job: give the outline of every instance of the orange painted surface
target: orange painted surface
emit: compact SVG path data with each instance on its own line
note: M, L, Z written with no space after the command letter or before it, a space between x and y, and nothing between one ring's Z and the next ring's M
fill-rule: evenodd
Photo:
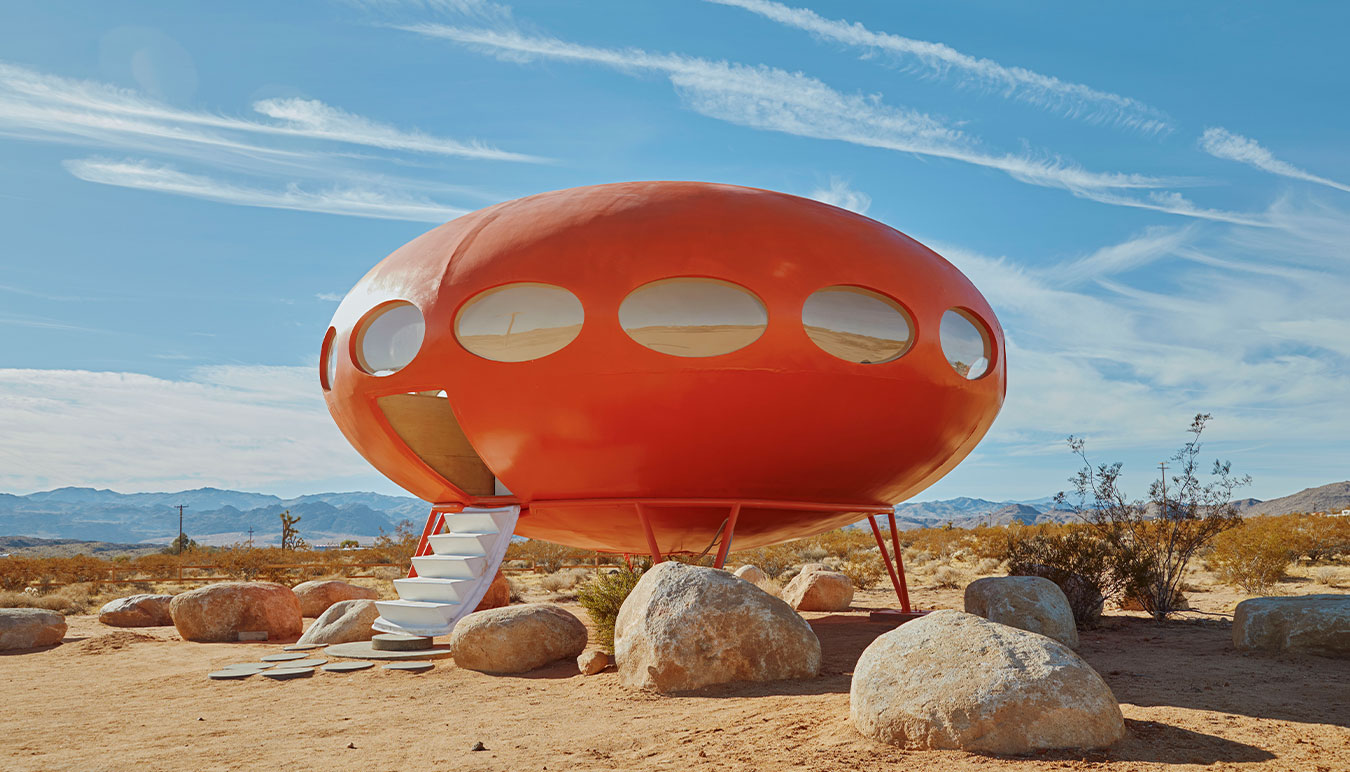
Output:
M499 501L468 496L427 467L388 427L374 400L382 395L443 389L468 440L490 469L528 509L517 533L583 547L638 553L648 550L632 504L566 506L573 499L750 499L874 506L898 503L923 490L960 462L986 434L1006 394L1003 333L990 307L968 279L938 254L888 226L830 205L770 191L701 183L639 181L550 192L489 207L436 228L395 251L363 278L342 302L333 320L334 381L325 394L330 411L347 439L381 472L419 498L438 503ZM646 283L672 277L712 277L737 284L758 295L768 310L768 327L757 341L733 353L703 358L676 357L643 347L621 329L617 312L626 295ZM525 362L496 362L462 348L452 330L460 307L483 290L520 281L565 287L582 302L585 321L576 340L553 354ZM856 285L897 300L913 320L913 343L902 357L880 364L855 364L829 355L809 339L801 320L803 303L816 290L837 285ZM354 327L380 304L402 300L418 306L426 322L425 338L414 360L391 376L368 375L353 362ZM762 506L740 511L734 545L739 549L810 535L861 519L855 511L823 512ZM988 374L968 381L951 368L938 341L939 320L949 308L962 308L984 322L993 343ZM647 510L662 552L703 551L729 513L726 507L657 506Z

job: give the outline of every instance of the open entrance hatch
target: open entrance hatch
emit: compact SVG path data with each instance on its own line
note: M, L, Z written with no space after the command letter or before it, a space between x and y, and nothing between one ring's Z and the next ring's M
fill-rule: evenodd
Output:
M424 391L389 395L376 398L377 405L396 434L423 462L457 488L472 496L512 495L487 466L473 447L459 424L444 391Z

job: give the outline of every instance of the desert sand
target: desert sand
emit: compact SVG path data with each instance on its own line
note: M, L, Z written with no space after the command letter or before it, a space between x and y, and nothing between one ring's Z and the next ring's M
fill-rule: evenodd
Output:
M458 669L447 659L421 675L373 670L277 683L256 676L240 682L210 682L207 672L280 650L280 644L197 644L182 642L171 628L114 631L90 616L72 616L66 643L48 650L0 656L0 769L10 772L41 770L677 770L1027 770L1054 769L1151 770L1300 770L1330 772L1350 769L1350 664L1343 660L1240 654L1231 647L1227 620L1198 612L1160 626L1138 614L1114 612L1101 630L1084 633L1080 652L1108 681L1122 705L1130 737L1107 751L1057 752L1022 758L901 750L869 741L853 731L847 715L850 674L860 652L888 626L867 621L867 609L894 605L888 592L860 592L849 613L807 614L823 643L824 674L812 681L718 687L692 696L660 697L620 687L613 669L592 677L579 676L574 663L564 662L523 677L492 676ZM960 590L919 587L914 600L922 607L960 607ZM1205 591L1191 601L1201 610L1229 610L1237 597ZM562 604L584 619L579 606Z

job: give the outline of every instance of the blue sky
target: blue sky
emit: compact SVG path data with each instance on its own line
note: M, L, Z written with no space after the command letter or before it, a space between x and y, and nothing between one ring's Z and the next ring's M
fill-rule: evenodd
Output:
M469 210L544 190L635 179L696 179L770 188L850 207L917 237L963 269L992 303L1009 337L1008 404L986 440L962 466L920 497L1034 498L1062 489L1074 465L1062 438L1085 435L1094 458L1125 461L1135 491L1179 442L1194 412L1214 413L1207 455L1222 455L1256 479L1250 494L1264 499L1346 477L1350 440L1350 143L1346 143L1350 57L1340 39L1350 8L1340 3L1135 3L1106 8L1078 3L781 3L756 0L496 4L471 0L193 4L142 2L63 4L9 0L0 12L0 490L24 492L69 484L133 491L216 485L291 495L333 489L395 490L348 448L327 417L316 382L317 350L337 300L374 262L423 231Z

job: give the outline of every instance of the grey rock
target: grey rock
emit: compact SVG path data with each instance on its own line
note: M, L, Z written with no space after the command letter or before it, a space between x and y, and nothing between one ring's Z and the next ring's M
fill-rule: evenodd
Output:
M19 608L0 608L0 651L32 649L61 643L67 630L67 626L64 616L58 613L41 609Z
M299 644L334 644L370 640L375 633L371 626L380 615L373 600L348 600L335 603L322 613L319 617L299 639Z

